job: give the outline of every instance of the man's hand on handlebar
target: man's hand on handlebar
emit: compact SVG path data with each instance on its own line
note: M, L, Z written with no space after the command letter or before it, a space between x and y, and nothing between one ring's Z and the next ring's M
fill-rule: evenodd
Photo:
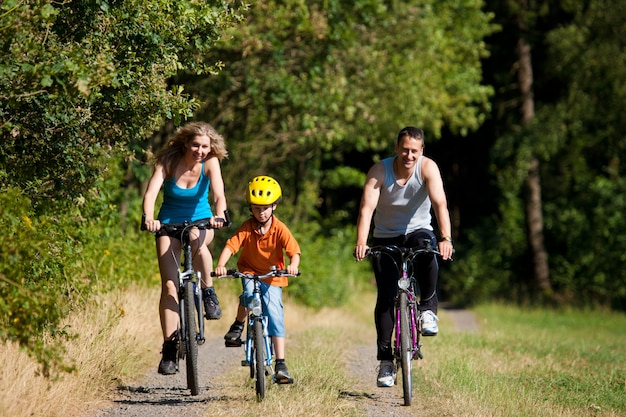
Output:
M439 252L443 261L445 261L451 259L454 253L453 245L451 241L447 241L446 240L438 242L438 246Z
M368 245L356 245L353 254L354 258L355 257L356 261L360 261L367 257L369 252L368 253L369 249Z

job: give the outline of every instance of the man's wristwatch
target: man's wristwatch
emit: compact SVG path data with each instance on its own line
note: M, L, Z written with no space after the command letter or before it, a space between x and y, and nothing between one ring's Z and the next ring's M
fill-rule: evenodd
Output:
M451 243L453 242L451 237L449 236L444 236L439 240L442 241L446 241Z

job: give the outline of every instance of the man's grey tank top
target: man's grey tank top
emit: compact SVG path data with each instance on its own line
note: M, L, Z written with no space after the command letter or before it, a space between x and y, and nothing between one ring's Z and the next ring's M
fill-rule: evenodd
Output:
M422 154L418 159L414 172L404 186L397 184L393 168L394 157L387 158L382 161L385 168L385 181L380 193L379 199L374 216L374 226L373 237L382 238L394 237L407 234L422 228L433 230L431 223L431 203L428 192L421 175L421 166L424 158Z

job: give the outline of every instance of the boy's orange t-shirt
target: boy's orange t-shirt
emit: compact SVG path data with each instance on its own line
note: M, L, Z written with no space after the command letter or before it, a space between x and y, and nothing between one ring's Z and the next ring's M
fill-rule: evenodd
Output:
M240 272L260 275L270 272L272 265L281 270L285 269L284 251L289 258L300 253L300 248L295 238L286 225L274 215L272 219L272 225L265 235L260 234L255 218L251 218L242 224L232 237L228 239L225 246L234 254L241 250L241 254L237 262L237 267ZM288 286L288 277L273 277L262 280L270 285L281 286Z

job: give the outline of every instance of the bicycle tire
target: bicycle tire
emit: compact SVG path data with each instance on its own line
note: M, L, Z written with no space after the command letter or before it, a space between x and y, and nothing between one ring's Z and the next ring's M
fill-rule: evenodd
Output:
M198 349L196 315L195 291L193 282L189 281L184 284L184 297L183 301L184 307L186 334L186 370L187 386L191 391L191 395L199 395L198 366Z
M411 338L410 319L410 312L407 294L401 291L399 303L400 315L400 338L401 362L403 386L404 405L407 406L411 405L412 401L412 351L411 346L412 342Z
M261 400L265 397L266 391L266 386L265 363L266 359L265 344L263 333L263 320L257 317L254 324L254 356L256 380L255 384L256 388L257 400Z

